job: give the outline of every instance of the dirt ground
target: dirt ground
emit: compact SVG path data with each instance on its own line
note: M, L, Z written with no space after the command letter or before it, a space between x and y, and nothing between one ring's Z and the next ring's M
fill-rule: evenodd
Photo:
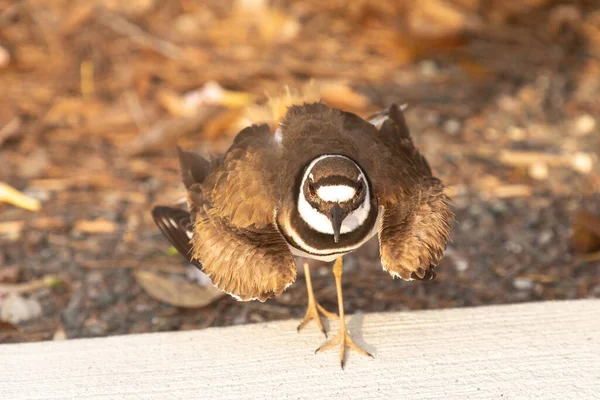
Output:
M266 115L286 98L285 89L323 98L326 103L365 115L394 103L408 103L406 116L414 137L435 172L449 187L457 218L448 252L433 282L403 282L382 271L374 241L345 258L344 289L346 313L441 308L600 296L600 169L598 165L600 110L600 8L597 1L500 0L362 1L256 1L56 0L0 0L0 184L0 274L0 343L202 328L303 317L307 300L303 274L283 295L264 303L242 303L208 289L205 279L173 252L152 221L151 206L172 203L182 196L175 145L194 151L218 153L225 150L239 128ZM329 310L337 309L334 281L328 266L314 263L313 282L318 300Z

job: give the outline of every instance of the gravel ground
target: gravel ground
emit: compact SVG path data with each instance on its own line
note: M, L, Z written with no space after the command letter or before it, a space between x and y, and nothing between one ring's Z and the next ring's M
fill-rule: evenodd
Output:
M151 219L150 208L157 204L170 204L182 195L174 144L193 150L219 152L226 148L242 121L240 115L281 92L285 85L297 90L310 79L330 84L320 88L325 102L366 115L393 102L408 103L407 119L414 137L437 175L449 186L457 218L448 252L433 282L405 282L393 279L381 269L376 241L345 257L344 290L346 313L441 308L600 296L600 227L588 214L600 216L600 169L598 165L600 110L600 15L592 2L525 1L513 2L439 1L416 11L409 2L360 1L347 8L334 1L293 4L281 0L257 14L244 9L245 2L210 2L206 8L184 0L164 4L139 0L126 7L109 0L94 2L15 2L0 0L0 162L0 181L41 202L41 209L34 212L0 202L0 309L4 309L0 324L0 341L13 342L201 328L303 317L307 299L301 267L298 281L282 295L267 302L241 303L203 288L204 279L171 251ZM328 309L336 309L335 285L328 265L313 262L313 282L318 300ZM572 239L577 212L597 231ZM142 287L139 271L151 271L149 287ZM226 97L210 81L238 94ZM187 288L192 300L175 297ZM161 294L152 289L166 283L169 289ZM221 100L211 103L207 87ZM196 307L177 307L192 302Z

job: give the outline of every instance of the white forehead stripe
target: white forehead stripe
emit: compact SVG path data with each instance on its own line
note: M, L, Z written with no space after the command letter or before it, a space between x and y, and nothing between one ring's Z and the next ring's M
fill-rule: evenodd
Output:
M355 188L349 186L343 185L332 185L328 186L323 186L318 188L317 193L318 197L325 201L332 202L342 202L347 201L353 198L356 192Z

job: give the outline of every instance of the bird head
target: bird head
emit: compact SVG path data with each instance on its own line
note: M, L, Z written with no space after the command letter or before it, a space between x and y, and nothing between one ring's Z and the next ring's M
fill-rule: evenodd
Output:
M358 164L349 158L342 155L330 154L315 158L306 168L301 184L298 202L298 212L301 218L313 229L319 232L332 235L333 242L338 243L341 235L351 232L359 228L368 217L371 204L367 177Z

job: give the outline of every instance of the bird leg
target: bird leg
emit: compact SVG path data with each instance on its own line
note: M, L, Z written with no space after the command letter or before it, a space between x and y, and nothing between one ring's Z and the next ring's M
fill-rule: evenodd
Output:
M371 354L357 346L353 341L347 330L344 317L344 312L342 290L341 282L342 270L342 258L338 257L333 266L333 273L335 277L338 299L340 323L338 333L327 343L318 348L315 352L321 352L332 348L339 343L340 347L340 363L343 370L344 369L346 348L349 348L359 353L359 354L373 358Z
M328 318L338 318L337 314L328 311L323 308L315 299L314 293L312 285L308 263L304 262L304 267L308 297L308 305L307 310L305 316L303 320L297 328L298 332L306 326L310 321L314 319L320 329L327 338L327 334L320 318L319 313Z

